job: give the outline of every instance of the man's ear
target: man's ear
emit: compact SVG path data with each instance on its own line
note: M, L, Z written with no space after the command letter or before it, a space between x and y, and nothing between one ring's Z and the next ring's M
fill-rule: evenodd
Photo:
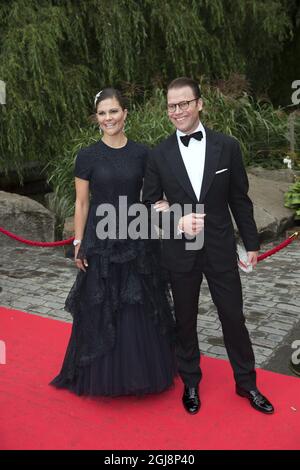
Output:
M198 110L201 111L203 107L203 100L200 98L199 97L198 104Z

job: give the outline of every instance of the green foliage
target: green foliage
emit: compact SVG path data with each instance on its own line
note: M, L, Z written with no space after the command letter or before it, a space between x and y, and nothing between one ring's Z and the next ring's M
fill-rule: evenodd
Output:
M92 112L92 98L98 90L109 84L125 88L134 102L143 102L143 94L156 86L162 87L168 81L178 75L207 76L211 79L228 78L231 72L245 73L252 81L262 75L260 71L263 66L264 76L271 72L275 60L292 31L292 21L288 14L287 0L235 0L231 1L211 0L9 0L0 3L0 77L7 85L7 104L0 107L0 168L16 167L21 174L23 161L36 160L47 163L60 154L65 143L70 142L73 135L86 125L86 116Z
M300 5L299 0L288 0L286 11L289 16L292 20L293 28L293 32L291 38L285 41L283 50L274 62L273 67L273 71L268 82L268 90L274 104L279 104L282 106L291 106L291 95L294 90L292 90L291 85L293 81L299 79L300 75ZM262 74L260 81L264 80L264 74Z
M287 193L285 193L285 206L291 209L296 211L295 214L295 218L296 220L300 220L300 180L299 180L290 187Z
M8 168L15 166L20 169L22 161L37 159L44 161L51 158L53 151L57 151L61 145L64 138L70 135L70 131L77 125L72 120L72 114L80 116L87 97L85 84L89 74L88 68L82 64L70 63L67 67L62 59L61 48L66 34L70 41L78 42L65 10L46 1L41 2L20 0L16 2L9 2L0 8L0 16L4 21L4 27L1 34L0 65L0 76L6 82L7 90L7 104L0 107L1 115L0 164Z
M145 99L144 103L137 105L133 105L132 110L130 110L126 125L126 133L130 139L142 142L150 147L152 147L172 133L174 129L168 117L166 110L166 100L164 92L160 89L156 89L151 97Z
M100 139L99 132L93 127L90 128L80 129L69 144L65 145L61 154L56 159L52 159L46 166L45 168L49 175L50 175L48 181L53 187L54 191L53 196L50 201L50 208L56 215L58 229L61 229L65 218L73 215L75 195L74 176L74 165L75 159L80 149L90 145Z
M259 103L246 93L242 91L239 96L225 95L217 88L213 89L204 86L203 91L205 106L203 112L202 120L207 123L208 126L237 138L241 145L246 165L259 165L265 167L274 167L279 168L283 167L282 159L287 151L287 116L283 112L275 110L271 104L265 102Z

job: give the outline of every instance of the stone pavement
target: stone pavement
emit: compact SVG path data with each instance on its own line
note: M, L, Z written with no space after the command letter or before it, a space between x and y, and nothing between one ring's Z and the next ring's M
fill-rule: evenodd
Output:
M257 366L277 372L293 375L289 370L288 365L293 350L291 346L294 339L300 340L300 240L296 240L284 250L261 262L251 274L241 273L244 296L244 310L247 324L255 352ZM0 305L64 321L71 321L71 316L63 309L66 296L76 276L77 270L72 260L64 257L63 248L40 248L21 245L17 247L2 247L0 266ZM211 300L207 284L204 279L202 286L199 305L198 332L200 348L205 355L221 358L227 358L222 337L222 332L215 308ZM261 253L281 242L283 238L274 242L262 245Z

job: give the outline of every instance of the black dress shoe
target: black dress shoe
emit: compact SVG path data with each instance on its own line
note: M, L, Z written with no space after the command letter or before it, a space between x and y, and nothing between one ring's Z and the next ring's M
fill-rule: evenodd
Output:
M236 392L239 396L248 398L252 407L259 411L267 414L271 414L274 413L274 409L273 405L269 402L267 398L262 395L257 389L255 390L247 391L242 389L238 387L236 387Z
M198 391L198 387L191 387L185 386L183 395L182 400L184 407L187 412L191 414L195 414L199 411L201 404L199 397Z

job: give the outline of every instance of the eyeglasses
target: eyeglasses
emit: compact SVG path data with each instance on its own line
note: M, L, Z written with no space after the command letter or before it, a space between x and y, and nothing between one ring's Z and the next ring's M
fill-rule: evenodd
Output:
M177 106L178 106L180 110L184 111L188 109L190 103L199 99L200 99L199 97L191 100L185 101L179 102L181 103L172 104L168 104L167 107L169 113L174 113L176 110Z

